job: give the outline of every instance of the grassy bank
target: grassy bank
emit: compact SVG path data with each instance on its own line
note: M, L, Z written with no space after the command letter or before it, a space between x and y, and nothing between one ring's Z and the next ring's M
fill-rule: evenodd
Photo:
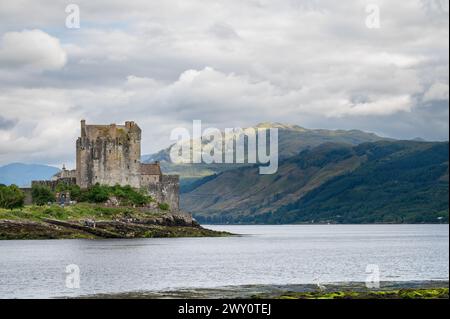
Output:
M0 239L63 239L84 238L88 239L103 238L145 238L168 237L213 237L230 235L228 233L209 230L201 227L194 221L188 215L155 209L126 207L109 207L99 204L80 203L80 204L62 207L56 205L44 206L29 206L12 210L0 209Z
M131 216L135 217L148 218L161 216L161 213L132 207L107 207L102 205L86 203L80 203L78 204L64 207L64 208L57 205L50 205L38 206L34 205L12 210L0 209L0 219L18 220L39 221L45 218L52 218L66 221L83 219L104 220L111 220L119 218L125 218Z

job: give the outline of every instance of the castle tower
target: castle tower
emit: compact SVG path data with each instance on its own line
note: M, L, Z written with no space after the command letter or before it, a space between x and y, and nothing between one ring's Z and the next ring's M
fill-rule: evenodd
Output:
M140 176L141 136L141 130L137 124L133 122L127 122L123 125L109 124L111 125L86 125L85 120L81 120L81 133L76 143L76 157L77 184L82 188L86 188L97 183L105 185L113 186L117 184L124 186L129 185L135 188L140 188Z

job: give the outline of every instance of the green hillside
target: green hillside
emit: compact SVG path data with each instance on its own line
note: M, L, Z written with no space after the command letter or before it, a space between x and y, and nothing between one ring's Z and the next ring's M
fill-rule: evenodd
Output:
M277 128L279 133L279 150L280 158L283 159L298 155L302 150L313 148L325 143L345 143L351 145L357 145L366 142L371 142L388 139L373 134L357 130L338 130L308 129L295 125L288 125L277 123L260 123L253 128ZM191 184L206 176L209 176L233 169L236 169L237 165L215 164L175 164L170 161L170 147L154 154L143 156L142 160L147 163L155 161L160 161L163 172L167 174L178 174L181 178L181 188L182 192L191 190L193 186ZM240 167L248 165L240 165Z
M182 206L193 213L200 222L207 223L365 223L425 223L448 222L448 143L436 143L404 141L382 141L354 146L340 144L327 144L311 149L306 150L297 156L282 161L277 175L260 176L256 167L249 167L225 172L201 182L197 182L197 187L182 195Z

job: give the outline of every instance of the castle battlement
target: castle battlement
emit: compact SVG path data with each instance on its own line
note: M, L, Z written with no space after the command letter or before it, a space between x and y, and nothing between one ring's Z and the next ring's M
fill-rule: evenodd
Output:
M61 181L69 180L83 188L87 188L97 184L112 186L117 185L124 186L128 185L137 189L145 189L156 201L168 203L171 208L177 210L179 206L179 176L162 175L159 162L153 163L141 163L141 130L135 122L129 120L123 125L112 124L106 125L87 125L85 120L81 120L81 129L80 136L76 142L76 171L70 171L64 170L54 176L53 180L48 182L54 187Z

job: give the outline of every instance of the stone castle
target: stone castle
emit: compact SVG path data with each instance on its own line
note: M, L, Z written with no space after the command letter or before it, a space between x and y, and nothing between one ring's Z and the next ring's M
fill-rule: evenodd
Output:
M76 170L66 170L65 167L49 181L36 181L32 183L44 184L54 189L59 183L76 184L83 188L87 188L96 184L113 186L117 184L123 186L129 185L134 188L146 190L157 202L169 204L172 210L179 210L179 175L162 175L159 162L148 164L141 163L141 130L135 122L129 121L122 125L113 124L107 125L86 125L85 120L81 120L81 135L76 142Z

